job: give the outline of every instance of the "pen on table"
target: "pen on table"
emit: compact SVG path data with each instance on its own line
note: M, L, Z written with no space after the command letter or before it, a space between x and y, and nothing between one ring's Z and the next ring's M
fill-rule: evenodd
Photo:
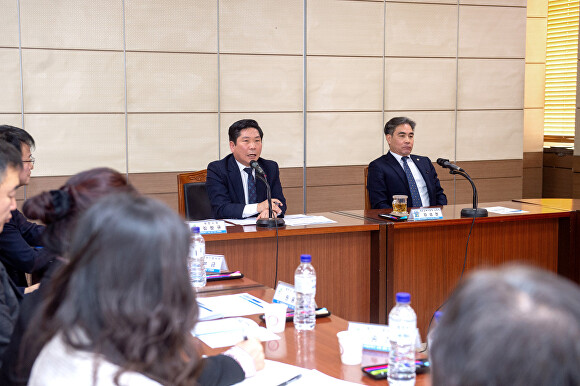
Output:
M301 378L302 376L302 374L298 374L298 375L276 386L285 386L291 383L292 382L297 380Z
M200 307L210 312L214 312L212 310L202 304L198 302L199 307Z

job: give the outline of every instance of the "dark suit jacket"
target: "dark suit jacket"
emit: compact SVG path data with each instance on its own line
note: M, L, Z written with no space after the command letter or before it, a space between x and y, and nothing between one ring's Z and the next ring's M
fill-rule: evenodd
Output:
M245 204L245 196L239 168L237 163L233 155L230 154L221 160L215 161L210 163L207 168L207 175L206 186L208 194L212 207L213 214L216 219L231 218L241 218ZM281 216L283 216L286 210L286 203L279 177L279 168L276 162L260 158L257 161L266 173L266 178L270 185L272 198L277 198L283 203ZM256 183L257 203L261 202L267 199L267 192L265 184L256 177Z
M368 171L367 188L372 209L385 208L392 208L393 195L408 195L408 207L415 207L412 200L407 178L402 166L392 154L389 152L370 163ZM431 206L442 205L447 205L447 198L442 189L436 172L429 158L410 154L410 156L422 175L426 183Z
M22 213L17 210L13 210L11 220L4 225L4 229L0 235L0 260L5 266L8 274L17 286L23 287L27 286L24 273L31 273L35 267L36 260L40 252L35 247L42 245L41 236L44 231L45 227L28 221Z

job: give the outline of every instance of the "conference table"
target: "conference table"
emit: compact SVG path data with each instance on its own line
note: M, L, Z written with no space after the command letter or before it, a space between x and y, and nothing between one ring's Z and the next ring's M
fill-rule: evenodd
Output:
M388 383L384 380L378 381L363 374L361 366L384 364L388 362L388 353L384 352L363 350L363 361L361 365L343 365L340 359L339 344L335 333L348 329L348 322L338 316L332 315L317 320L315 329L311 331L296 331L292 322L287 322L285 331L279 334L280 340L264 342L265 358L309 369L314 369L336 378L365 385L384 385ZM244 292L249 293L271 303L274 294L274 290L255 282L256 286L252 288L242 288L242 283L236 283L237 279L226 282L218 282L222 289L217 291L211 287L219 284L213 283L208 283L208 287L197 292L199 297L223 295ZM213 349L202 343L202 353L208 355L215 355L228 349L228 348ZM421 386L430 386L429 374L418 375L416 385ZM258 315L247 316L265 328L264 323L259 320ZM250 284L249 280L244 284Z
M257 228L253 226L227 226L227 233L204 235L207 253L224 254L229 267L241 271L247 276L270 287L276 287L276 278L292 284L294 272L299 263L299 254L310 253L317 273L317 290L316 299L319 306L327 307L333 314L349 321L387 323L389 310L395 305L395 292L411 292L412 304L418 316L418 326L424 340L431 316L440 307L464 274L475 268L496 266L505 262L520 261L552 271L574 279L577 275L578 261L574 245L578 228L576 211L571 208L563 208L531 202L501 201L503 202L480 203L480 207L504 207L523 211L519 213L503 214L490 213L488 217L475 219L471 233L472 219L460 217L460 210L468 205L449 205L442 207L443 219L437 220L395 222L382 219L377 215L391 210L354 210L315 214L330 218L335 223L292 227L284 227L277 230Z

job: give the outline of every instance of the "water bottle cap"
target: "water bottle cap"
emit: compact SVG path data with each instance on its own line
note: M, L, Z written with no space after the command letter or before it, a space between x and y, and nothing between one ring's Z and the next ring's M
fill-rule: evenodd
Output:
M310 263L311 261L311 255L308 254L304 254L300 256L300 259L302 263Z
M199 227L195 226L197 227L192 227L191 229L194 234L196 233L200 233L200 227Z
M434 314L434 318L436 322L438 322L442 316L443 314L443 312L441 311L436 311Z
M409 304L411 299L411 295L409 293L405 292L400 292L396 294L396 302L398 303Z

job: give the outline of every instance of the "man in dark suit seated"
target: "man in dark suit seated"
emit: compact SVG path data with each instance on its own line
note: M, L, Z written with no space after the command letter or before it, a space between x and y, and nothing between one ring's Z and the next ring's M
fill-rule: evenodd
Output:
M407 207L423 207L447 204L447 199L444 193L434 168L429 158L410 154L413 148L415 122L405 117L394 117L385 124L384 132L390 149L388 153L370 163L368 170L367 188L372 209L392 208L393 195L408 195Z
M12 217L4 227L4 231L0 236L0 260L4 264L9 275L17 286L24 287L28 285L24 273L36 273L40 274L48 262L44 260L40 249L34 248L42 245L41 237L45 227L28 221L18 209L14 209L11 213ZM34 167L34 159L31 152L34 148L35 142L31 135L23 129L3 124L0 128L0 140L5 142L12 146L21 154L23 166L19 174L20 185L26 185L30 182L31 172Z
M276 162L260 158L262 147L263 131L255 120L245 119L233 123L229 129L229 135L231 154L218 161L211 162L207 168L207 175L206 186L214 217L219 219L224 218L240 219L255 216L259 218L269 218L266 186L263 182L257 181L256 172L250 166L250 161L257 161L264 171L271 188L273 216L283 216L286 209L286 201L283 194L279 176L279 168Z

